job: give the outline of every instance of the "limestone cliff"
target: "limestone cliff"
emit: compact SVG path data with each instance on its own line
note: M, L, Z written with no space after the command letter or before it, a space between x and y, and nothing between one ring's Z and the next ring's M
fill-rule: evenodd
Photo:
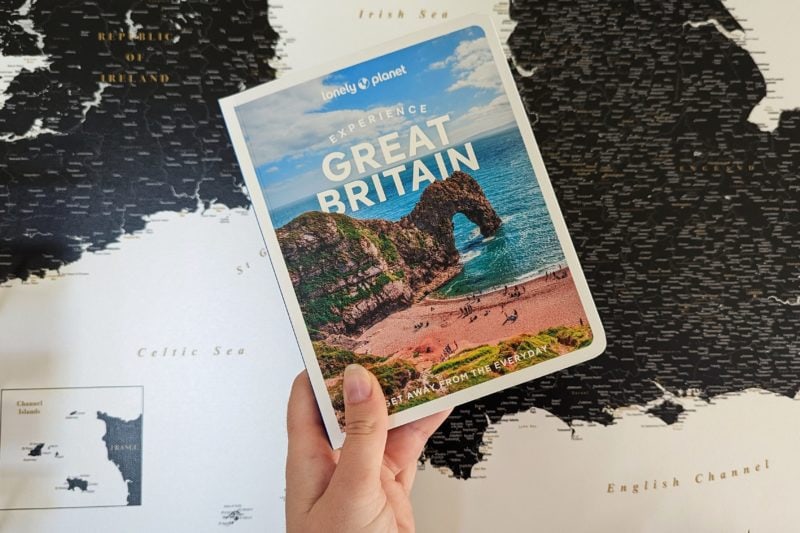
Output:
M431 235L444 247L451 261L458 261L458 252L455 245L452 217L460 212L479 227L482 235L486 237L494 235L501 225L501 220L485 196L479 184L468 174L456 170L446 181L439 181L429 186L423 193L420 200L410 214L403 218L400 223L410 224Z
M397 222L376 219L360 220L341 214L310 212L302 214L276 232L305 318L313 337L319 339L333 334L354 335L391 314L412 304L456 275L461 268L454 238L452 217L460 212L477 225L485 237L493 235L500 227L501 221L474 178L463 172L455 172L447 180L435 182L426 188L412 212Z

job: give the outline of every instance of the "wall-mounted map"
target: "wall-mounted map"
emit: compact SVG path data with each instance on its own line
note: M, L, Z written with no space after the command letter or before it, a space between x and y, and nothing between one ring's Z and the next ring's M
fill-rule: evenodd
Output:
M0 8L0 388L31 388L93 383L144 384L148 398L147 448L143 451L146 468L141 507L118 508L131 532L155 523L162 529L196 531L218 525L223 509L253 509L232 527L262 529L282 512L283 483L264 485L262 479L282 479L284 435L264 429L281 427L288 387L301 362L285 314L262 303L279 296L217 111L216 98L271 78L274 71L319 63L364 46L473 11L490 12L502 33L538 142L609 336L608 353L590 363L457 410L427 448L426 467L418 479L420 529L469 530L448 511L461 507L508 528L534 513L543 530L563 529L640 530L646 522L656 531L695 530L787 531L800 519L789 502L800 465L793 453L800 361L796 335L800 325L800 128L795 24L800 14L796 1L687 0L674 2L424 1L235 3L120 1L75 5L52 1L12 0ZM55 531L80 517L70 509L42 513L0 512L0 525L14 531ZM149 497L148 490L202 483L215 479L215 504L200 509L190 500ZM95 497L101 486L71 470L47 486L60 498ZM18 452L39 462L62 452L47 438L30 435L19 442ZM726 484L695 485L694 476L753 467L767 461L758 474ZM676 476L685 490L621 495L618 488ZM221 458L202 472L168 452L186 450ZM256 461L228 453L249 439L272 451ZM522 506L473 505L496 497L499 485L525 500ZM263 416L261 429L244 424L246 434L204 428L226 428L232 412L250 421ZM92 515L100 528L123 527L109 515ZM576 497L587 513L559 512L558 503L574 510ZM694 523L678 523L691 507ZM230 472L248 472L252 486ZM724 504L733 511L722 514L709 511Z

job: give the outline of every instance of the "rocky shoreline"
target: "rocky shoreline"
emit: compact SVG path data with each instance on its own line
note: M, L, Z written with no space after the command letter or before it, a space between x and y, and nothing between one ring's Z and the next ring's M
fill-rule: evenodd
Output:
M396 312L407 308L419 301L454 277L462 270L455 242L452 218L457 213L462 213L479 227L485 238L493 235L501 228L502 222L475 179L463 172L454 172L448 179L428 185L412 211L397 222L378 219L356 219L343 214L308 212L297 217L276 232L306 322L313 339L344 345L370 327Z

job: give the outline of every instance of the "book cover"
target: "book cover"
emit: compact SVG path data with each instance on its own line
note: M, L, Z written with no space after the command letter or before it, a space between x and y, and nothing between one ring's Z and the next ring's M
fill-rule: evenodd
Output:
M340 447L344 436L342 373L347 364L360 363L377 376L385 393L392 427L590 359L605 350L605 336L510 71L488 17L469 16L301 74L287 76L220 101L257 218L290 316L332 445Z

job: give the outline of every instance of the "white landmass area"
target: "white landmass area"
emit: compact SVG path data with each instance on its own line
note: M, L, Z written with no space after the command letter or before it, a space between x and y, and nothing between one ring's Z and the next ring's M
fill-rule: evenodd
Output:
M671 398L687 410L676 424L669 426L637 405L615 410L613 426L575 423L574 430L542 409L509 416L487 432L484 448L488 456L473 470L477 478L466 481L452 478L429 466L418 474L412 496L418 530L439 532L534 531L616 532L625 531L656 533L723 531L778 533L794 530L800 519L800 508L796 504L796 481L800 473L797 451L800 446L800 401L755 389L718 397L707 403L695 397ZM631 492L635 483L639 493Z
M19 135L7 134L0 137L0 141L11 142L27 139L34 138L42 134L63 135L67 135L48 128L41 127L43 126L43 119L37 118L26 133Z
M139 32L143 29L143 25L135 23L132 18L132 10L128 10L126 13L125 20L127 26L128 32L128 38L131 40L135 40Z
M21 27L25 32L37 38L37 47L42 51L44 47L44 35L39 32L34 28L33 21L28 18L22 18L15 20L15 23ZM27 0L17 11L20 17L27 17L35 1L36 0Z
M781 299L775 296L769 296L768 299L775 301L783 305L792 306L800 306L800 296L798 296L793 299Z
M0 109L4 108L5 102L12 96L6 92L13 80L18 74L24 70L30 72L40 69L46 69L49 65L48 57L44 55L28 56L5 56L0 53Z
M0 53L0 110L4 107L6 102L12 95L7 91L12 81L23 71L33 72L40 69L47 69L50 64L49 58L45 55L27 56L5 56ZM60 133L49 128L43 128L43 119L37 118L27 132L21 135L14 135L8 132L4 135L0 135L0 142L14 142L25 139L33 138L42 134L54 134L59 135Z
M5 102L11 95L7 94L6 91L11 82L21 71L25 70L32 72L38 69L46 69L49 65L48 57L44 55L14 56L5 56L0 52L0 110L4 106ZM37 38L37 47L42 51L44 47L44 36L35 30L31 19L27 18L18 18L13 22L18 25L27 33ZM35 0L28 0L16 11L20 17L27 17Z
M771 131L778 127L781 111L800 108L800 48L798 42L797 24L800 19L800 2L793 0L763 0L756 2L749 0L723 0L723 4L733 15L745 30L737 33L735 42L748 51L762 72L767 85L767 96L754 108L749 117L749 121L755 124L763 131Z
M98 106L101 102L103 90L110 85L106 83L101 82L98 84L98 88L93 95L93 100L82 102L82 114L83 120L84 122L89 111L93 108Z
M12 95L7 92L12 81L24 70L30 72L41 69L47 69L50 64L49 58L46 54L39 55L17 56L5 56L0 52L0 110L4 107L5 103ZM43 118L37 118L29 130L21 135L13 135L9 133L0 136L0 141L11 142L33 138L43 134L65 135L52 129L42 127L44 122ZM44 51L44 35L36 29L31 18L18 18L13 21L27 33L35 37L37 41L37 49ZM102 92L109 84L99 83L99 87L93 96L93 100L82 103L84 121L90 109L100 104ZM27 0L17 11L20 17L27 17L36 0ZM135 35L136 29L142 26L134 26L131 20L130 11L125 15L131 35Z

